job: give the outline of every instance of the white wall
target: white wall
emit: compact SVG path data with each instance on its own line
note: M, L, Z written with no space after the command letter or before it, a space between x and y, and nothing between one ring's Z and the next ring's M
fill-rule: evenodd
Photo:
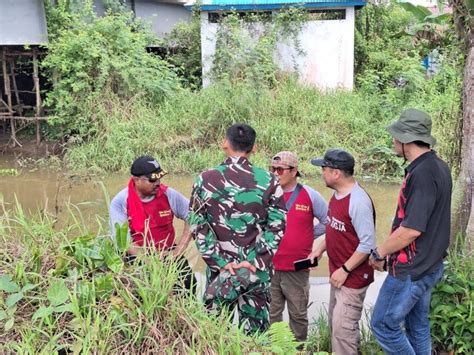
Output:
M213 58L216 48L216 39L218 28L218 23L210 23L208 20L208 12L201 12L201 47L203 83L204 87L209 85L210 81L209 77L212 66Z
M354 57L354 7L346 8L346 20L335 20L311 21L306 24L299 35L298 39L305 55L300 55L291 43L279 43L274 54L274 59L281 71L293 72L297 69L301 82L313 85L323 90L339 88L353 89ZM216 35L218 28L218 24L208 22L208 12L201 12L201 21L202 54L203 70L203 86L210 84L209 76L216 47Z

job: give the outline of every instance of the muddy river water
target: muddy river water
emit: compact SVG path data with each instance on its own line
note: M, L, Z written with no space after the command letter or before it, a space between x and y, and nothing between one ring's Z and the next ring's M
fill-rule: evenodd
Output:
M7 157L0 157L0 169L11 168L18 168L19 176L0 176L0 198L7 208L13 208L16 199L26 211L33 212L46 209L52 213L57 213L60 226L62 220L67 220L69 212L67 206L71 206L90 229L99 233L107 233L107 208L108 202L113 196L127 185L129 176L125 174L112 174L101 177L83 177L56 171L52 169L37 169L19 168L15 162ZM377 241L383 240L388 234L395 209L399 185L390 183L378 183L361 181L361 185L369 192L375 204L377 213ZM194 176L179 176L170 174L164 178L162 182L174 188L189 198ZM319 178L301 179L300 181L318 190L328 201L332 193ZM190 245L187 256L198 272L204 269L204 264L193 245ZM327 276L327 262L323 259L319 268L312 273L313 276ZM182 227L182 222L178 220L175 224L179 237Z

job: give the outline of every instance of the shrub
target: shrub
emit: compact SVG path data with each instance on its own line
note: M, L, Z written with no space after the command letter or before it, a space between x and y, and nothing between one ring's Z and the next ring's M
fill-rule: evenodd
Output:
M431 328L431 332L434 348L438 351L450 351L461 354L471 354L474 350L474 340L473 336L474 332L474 257L471 251L467 248L462 247L463 243L460 243L452 248L445 264L445 271L442 279L435 287L432 294L430 318ZM461 240L462 236L458 236L456 240Z
M52 82L54 88L47 95L45 103L55 113L48 122L54 126L60 126L67 133L79 134L83 141L89 139L102 130L105 118L97 115L96 108L99 104L106 105L106 98L114 96L119 100L129 100L137 95L142 95L147 102L158 105L166 97L178 91L180 86L176 75L168 63L146 51L146 47L153 43L153 37L145 30L140 22L133 20L130 14L120 13L110 14L100 18L90 15L90 21L78 14L68 14L69 23L67 27L58 30L57 38L48 44L48 54L43 62L43 66Z

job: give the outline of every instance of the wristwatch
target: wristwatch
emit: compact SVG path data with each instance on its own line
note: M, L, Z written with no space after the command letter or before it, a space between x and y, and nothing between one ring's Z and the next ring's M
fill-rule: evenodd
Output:
M383 261L387 259L385 257L381 257L378 252L377 249L378 248L375 248L371 250L370 253L372 257L373 258L377 261Z

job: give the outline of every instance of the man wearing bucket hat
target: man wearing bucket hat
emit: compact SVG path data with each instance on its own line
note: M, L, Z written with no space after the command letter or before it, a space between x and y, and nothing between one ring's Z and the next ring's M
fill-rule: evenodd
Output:
M130 235L132 239L132 244L128 251L128 259L133 259L141 248L146 247L163 251L172 251L174 256L178 258L180 266L183 271L185 287L190 289L195 287L194 277L186 259L183 254L189 243L190 239L189 225L187 221L189 200L177 191L161 183L161 178L168 174L152 156L141 156L134 161L131 167L131 177L127 186L116 195L111 202L109 211L111 232L114 236L116 224L121 225L128 220ZM175 246L175 232L173 221L175 216L184 221L183 233L179 243Z
M351 154L341 149L329 149L322 158L312 159L311 164L321 166L323 178L327 186L333 189L334 193L330 200L328 210L328 223L326 227L326 237L310 257L320 258L323 252L327 251L329 261L330 283L329 323L331 330L331 337L332 351L338 354L355 354L360 353L360 345L359 322L367 289L374 279L374 273L368 262L370 251L375 245L375 210L371 198L353 177L355 161Z
M281 186L284 192L284 199L288 210L285 233L283 238L273 259L275 271L271 281L270 323L282 322L282 314L286 303L288 307L290 327L298 341L302 342L306 341L308 329L309 277L310 269L296 271L294 261L305 259L312 253L314 240L325 233L327 218L327 203L321 195L309 186L298 183L297 179L300 174L298 167L298 157L293 152L283 151L272 157L270 171L277 175ZM314 218L318 218L315 224Z
M389 238L371 252L370 262L375 269L381 270L386 262L389 272L380 291L371 320L371 326L376 338L385 352L389 354L431 354L430 326L428 317L430 305L432 288L441 278L443 271L443 261L449 244L450 228L450 217L452 182L450 171L447 164L439 158L431 148L437 142L431 135L431 117L421 110L409 109L402 112L399 119L387 128L393 139L395 153L410 163L405 170L405 177L400 190L396 212Z

